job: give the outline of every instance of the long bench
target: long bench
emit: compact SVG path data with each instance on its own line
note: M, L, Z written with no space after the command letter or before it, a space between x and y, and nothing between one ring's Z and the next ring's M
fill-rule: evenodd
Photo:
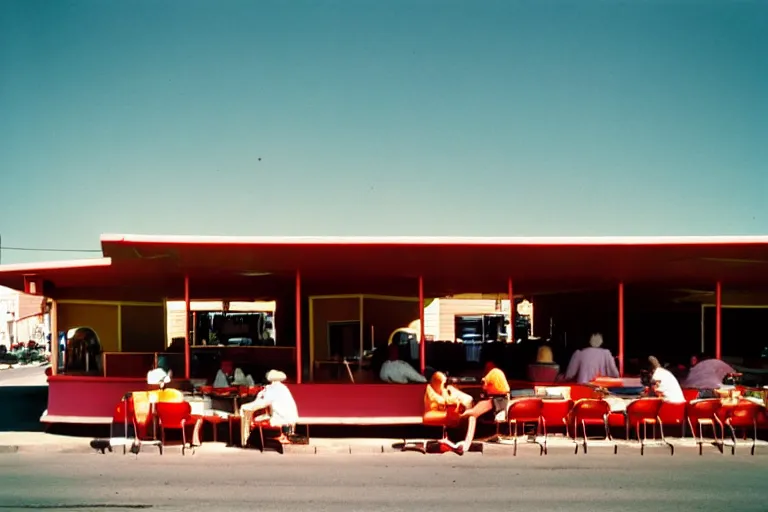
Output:
M310 384L288 385L296 402L300 417L298 424L306 429L308 437L310 426L381 426L418 425L422 424L425 384L410 384L406 385L388 384Z

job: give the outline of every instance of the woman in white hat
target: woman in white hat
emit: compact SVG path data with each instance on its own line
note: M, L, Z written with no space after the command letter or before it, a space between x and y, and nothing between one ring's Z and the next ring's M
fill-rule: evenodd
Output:
M241 444L245 446L249 437L253 413L258 410L268 410L267 415L264 420L269 422L269 426L280 428L281 432L280 441L283 442L287 440L286 434L292 432L298 420L298 410L294 399L288 387L283 383L287 378L286 374L278 370L270 370L266 375L266 379L269 383L257 396L255 400L240 407L240 411L242 431Z

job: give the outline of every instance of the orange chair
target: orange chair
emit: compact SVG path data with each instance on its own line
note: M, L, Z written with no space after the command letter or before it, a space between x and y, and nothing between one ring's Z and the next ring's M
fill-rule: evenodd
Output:
M547 427L548 423L552 427L564 427L566 437L570 437L568 425L568 418L573 406L573 401L569 399L542 399L541 422L544 439L544 447L543 445L544 454L548 453L547 443L549 433Z
M656 427L658 426L660 434L661 442L669 447L672 455L674 455L674 446L665 439L662 422L660 416L661 409L664 403L661 398L641 398L628 403L626 410L626 438L630 441L630 430L633 425L640 444L640 452L643 456L647 438L647 429L648 425L652 425L653 429L653 439L656 440ZM640 430L641 423L643 427L641 436Z
M569 421L573 424L574 440L576 444L575 454L578 454L578 425L582 426L583 440L582 444L584 453L587 454L588 442L589 438L586 431L586 425L601 425L604 429L605 433L605 437L597 438L592 438L593 440L608 441L613 442L614 454L618 452L618 446L612 439L608 423L608 417L610 413L610 405L602 399L587 398L575 401L571 411Z
M721 403L720 399L704 399L691 401L686 408L686 412L687 420L693 436L699 448L699 454L702 455L703 451L703 445L705 441L703 435L703 426L707 425L711 426L713 433L713 441L718 447L721 452L723 446L722 435L724 428L721 420L718 416L719 409L721 408ZM718 440L717 429L718 424L721 430L721 438ZM696 434L697 430L694 425L698 426L698 438Z
M534 439L540 435L541 431L542 398L523 398L514 400L509 404L507 415L508 430L513 439L513 456L517 454L518 434L518 426L522 425L524 429L526 424L536 424L535 436ZM544 454L544 444L538 443L540 447L540 455Z
M720 411L725 411L725 419L724 424L730 428L732 440L731 452L734 456L737 442L736 437L736 428L744 429L745 437L748 430L751 429L753 434L751 450L751 455L755 454L757 435L757 429L758 417L765 408L755 403L747 400L743 400L733 407L722 407Z
M161 402L156 404L156 410L158 417L161 434L161 446L165 446L166 442L165 434L167 430L181 430L182 434L182 454L186 453L187 444L194 454L195 447L200 445L199 438L202 425L202 417L191 415L191 405L187 402ZM187 431L190 426L192 427L192 433L189 442L187 440Z
M446 405L445 414L434 413L434 415L429 413L424 413L422 425L432 427L440 427L442 432L440 440L432 439L403 439L401 451L416 450L426 454L428 446L433 443L448 439L448 429L458 427L462 421L460 414L464 409L463 407L455 404Z
M156 416L148 392L145 391L141 392L132 392L125 399L127 405L129 415L133 416L133 423L136 441L131 448L132 453L138 454L144 445L153 445L157 446L162 454L162 449L161 442L156 439L155 434L155 422Z

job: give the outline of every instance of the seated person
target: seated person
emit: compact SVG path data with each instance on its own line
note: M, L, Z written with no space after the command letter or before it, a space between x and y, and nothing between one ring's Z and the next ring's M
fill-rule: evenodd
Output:
M652 372L650 377L651 385L651 393L656 396L661 397L665 402L676 403L682 403L686 402L681 386L674 375L668 370L662 367L660 363L656 357L651 356L648 358Z
M266 374L266 379L269 383L257 396L255 400L240 407L242 437L241 442L244 447L247 443L254 411L267 410L264 416L256 420L267 422L269 426L280 429L280 442L287 442L287 434L291 434L298 420L298 410L294 399L288 387L283 382L288 378L282 371L272 370Z
M455 420L459 420L459 414L471 406L473 401L472 397L468 394L464 393L452 386L446 386L447 379L446 375L441 372L435 372L432 377L426 389L424 400L425 404L425 409L423 419L425 424L443 426L450 422L449 416L450 414L449 409L453 408L456 412Z
M683 383L683 387L690 388L710 390L717 389L721 387L726 376L736 372L732 367L723 361L716 359L706 358L702 355L698 355L691 358L691 367L689 372Z
M528 365L527 377L529 381L536 382L554 382L559 374L560 368L558 364L554 362L551 347L544 345L538 348L536 362Z
M411 382L418 383L426 383L427 379L419 373L408 363L399 359L399 347L395 344L388 345L388 360L382 366L379 374L382 381L392 383L407 384Z
M230 387L230 377L229 377L232 373L232 363L229 361L222 361L220 365L220 369L218 370L213 383L213 388L226 388Z
M485 365L486 374L482 381L483 395L483 399L478 402L471 408L463 412L460 417L469 419L467 434L465 439L458 447L456 451L460 454L469 449L474 438L477 420L481 416L489 412L493 412L494 417L503 412L506 416L509 402L510 387L505 375L493 362L489 361Z

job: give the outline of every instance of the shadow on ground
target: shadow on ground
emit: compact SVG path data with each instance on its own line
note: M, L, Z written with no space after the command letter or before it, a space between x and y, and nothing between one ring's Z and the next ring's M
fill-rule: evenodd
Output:
M9 386L0 388L0 431L5 432L34 431L45 431L44 425L40 422L40 418L47 407L48 391L48 386Z

